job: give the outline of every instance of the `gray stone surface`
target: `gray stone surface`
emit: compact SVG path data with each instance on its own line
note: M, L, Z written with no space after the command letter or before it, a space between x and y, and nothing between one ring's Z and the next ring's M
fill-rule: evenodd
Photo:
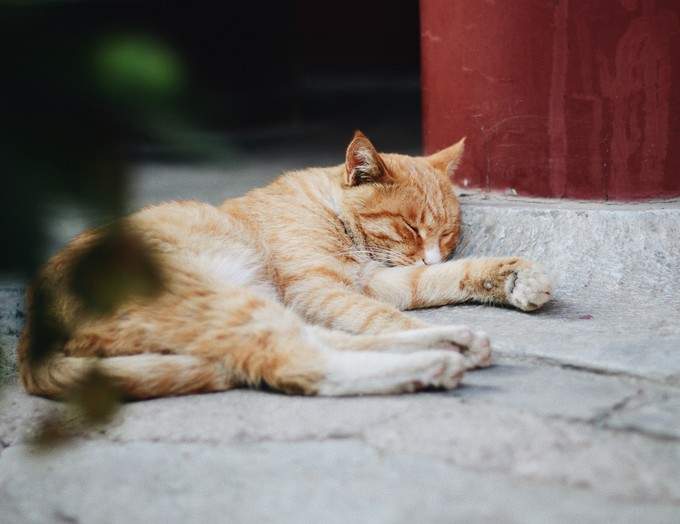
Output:
M589 387L590 374L573 370L563 383L551 386L551 369L505 365L472 375L472 384L456 392L377 398L304 398L249 391L156 400L127 404L109 426L81 432L79 439L49 454L32 454L26 443L39 419L58 407L57 403L24 395L18 388L8 387L0 406L0 440L6 448L0 457L0 505L16 517L11 522L38 522L60 514L85 522L181 521L190 515L207 520L231 507L234 522L255 522L264 519L380 522L469 520L484 522L578 521L595 522L607 515L617 521L671 522L680 510L680 447L676 438L659 439L634 430L609 430L603 424L606 412L618 413L624 399L646 393L679 399L677 390L653 388L616 377L597 376L599 384ZM580 398L591 408L580 409L571 397L571 387L588 389ZM532 381L544 384L534 396ZM563 413L559 405L574 406Z
M680 439L680 396L655 395L651 398L643 396L634 400L624 410L620 410L612 414L607 420L607 426L627 430L641 431L671 440Z
M680 385L680 223L680 201L645 204L604 204L494 198L469 197L464 199L463 216L464 223L462 243L455 257L519 255L542 263L553 276L555 301L540 311L529 315L514 310L471 306L424 311L417 313L439 323L449 323L454 319L489 331L498 353L531 356L607 372L625 373Z
M520 482L509 484L502 476L465 470L439 460L405 454L384 453L360 441L348 440L319 442L269 443L204 447L187 444L137 442L124 445L98 442L82 443L48 457L33 455L20 445L3 453L0 486L3 515L13 522L77 522L100 523L175 522L323 522L327 523L426 522L604 522L673 522L677 517L677 506L647 502L631 503L603 498L588 491L542 483Z
M23 306L23 294L24 290L21 282L15 279L8 278L0 279L0 384L6 380L11 380L16 371L15 354L15 348L24 319Z
M534 313L471 305L414 312L437 323L467 323L490 333L497 357L494 367L466 375L463 386L455 391L391 397L334 399L291 397L260 391L237 391L126 404L108 426L77 431L75 441L50 453L35 454L28 443L41 421L63 405L24 394L17 385L0 388L0 505L3 522L182 522L204 520L238 522L680 522L680 292L680 203L671 202L637 205L549 202L472 195L463 198L464 238L457 256L520 255L542 262L555 277L555 302ZM131 208L172 198L195 198L215 203L272 179L282 170L341 159L281 157L225 167L189 167L141 166L132 177ZM21 282L7 278L0 282L0 340L10 374L17 334L22 322ZM96 218L87 211L55 207L51 251Z

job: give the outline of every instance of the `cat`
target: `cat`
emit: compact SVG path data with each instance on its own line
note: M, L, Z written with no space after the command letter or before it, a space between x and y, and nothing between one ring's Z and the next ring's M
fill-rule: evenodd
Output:
M31 305L18 350L21 379L29 393L59 398L94 366L113 380L126 398L135 399L262 386L288 393L325 396L403 393L429 388L454 389L467 369L489 366L492 350L487 335L462 325L433 326L402 311L471 301L508 305L527 311L539 308L551 298L551 283L539 265L518 257L448 260L460 238L460 207L450 179L463 157L465 139L431 156L421 157L378 153L369 139L358 130L347 148L344 165L285 173L269 185L223 203L220 208L194 201L170 202L148 207L123 220L127 228L143 238L161 262L166 276L161 293L153 299L128 300L108 316L87 316L65 281L68 268L102 233L98 230L85 231L46 263L28 296L38 289L48 290L54 298L50 313L68 329L69 336L53 355L38 365L30 365L31 324L37 312Z

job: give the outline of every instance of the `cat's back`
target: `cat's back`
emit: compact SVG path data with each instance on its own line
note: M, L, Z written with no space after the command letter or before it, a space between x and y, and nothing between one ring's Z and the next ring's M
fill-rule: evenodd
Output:
M165 252L203 253L221 249L234 242L241 244L249 242L249 229L247 224L235 217L228 215L211 205L196 201L173 201L147 207L127 218L124 223L155 247Z
M235 218L227 215L211 205L195 201L173 201L147 207L114 223L85 231L74 238L63 248L48 260L39 273L34 285L50 288L59 295L67 296L65 287L74 265L87 253L96 250L119 257L124 255L123 251L130 250L130 256L151 256L159 263L168 285L179 283L180 274L190 274L198 278L237 284L247 284L261 269L260 258L248 227Z
M225 201L220 208L225 213L245 222L266 249L285 257L294 253L308 253L312 258L324 253L341 251L348 247L342 223L339 219L342 205L342 193L339 182L341 166L327 168L313 168L285 173L267 186L253 190L242 197Z
M227 200L219 207L222 211L240 219L251 222L259 226L298 220L308 222L310 217L329 209L337 213L340 205L341 193L339 183L341 166L327 168L310 168L302 170L286 172L266 186L254 189L241 197Z
M161 254L163 263L173 269L190 273L198 278L212 282L217 285L224 284L231 286L260 286L267 278L264 254L248 219L230 215L211 205L195 201L175 201L143 209L129 218L130 225L147 243L157 253Z

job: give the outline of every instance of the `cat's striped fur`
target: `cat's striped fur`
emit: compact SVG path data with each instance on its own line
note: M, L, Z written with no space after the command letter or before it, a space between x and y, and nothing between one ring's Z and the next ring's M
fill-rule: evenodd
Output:
M35 285L50 291L55 300L52 312L72 334L61 349L40 366L31 366L27 357L31 329L25 328L19 348L20 374L29 393L60 397L94 365L111 377L130 399L264 385L286 392L329 395L399 393L430 387L456 387L465 370L490 364L489 338L464 326L430 326L401 310L471 301L511 305L527 311L542 306L550 297L550 283L538 266L520 258L466 259L445 262L458 242L461 212L449 178L462 157L464 141L427 158L377 153L370 141L358 131L347 150L345 165L287 173L270 185L224 203L220 208L197 202L171 202L147 208L125 219L128 228L142 236L154 249L166 276L163 292L152 300L131 300L106 318L81 316L80 305L66 285L64 275L72 261L97 238L97 230L81 234L46 264Z

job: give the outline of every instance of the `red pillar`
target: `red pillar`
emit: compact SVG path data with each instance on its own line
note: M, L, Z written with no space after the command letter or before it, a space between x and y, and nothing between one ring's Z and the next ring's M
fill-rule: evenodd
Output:
M599 199L638 199L680 196L680 0L421 0L422 86L425 149L429 154L467 134L468 156L456 178L458 185L535 196Z

